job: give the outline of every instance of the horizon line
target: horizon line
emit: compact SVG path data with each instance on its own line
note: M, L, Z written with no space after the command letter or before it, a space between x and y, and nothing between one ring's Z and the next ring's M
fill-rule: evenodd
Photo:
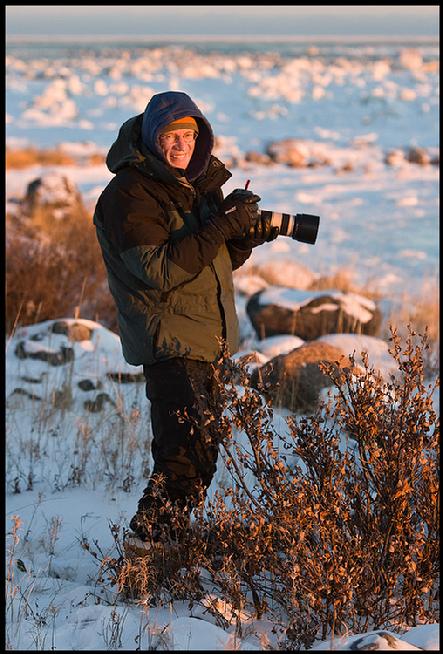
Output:
M6 42L22 41L37 42L48 39L54 42L73 40L80 41L98 40L103 41L114 39L136 40L143 41L165 40L184 41L247 41L252 42L256 41L273 42L300 42L312 40L320 41L335 40L354 42L362 40L377 41L399 41L403 40L418 41L432 41L439 42L439 36L423 35L376 35L372 34L360 35L333 34L329 35L272 35L268 34L236 35L188 34L184 35L156 34L149 35L125 34L92 34L88 35L82 34L59 35L43 34L15 34L6 36Z

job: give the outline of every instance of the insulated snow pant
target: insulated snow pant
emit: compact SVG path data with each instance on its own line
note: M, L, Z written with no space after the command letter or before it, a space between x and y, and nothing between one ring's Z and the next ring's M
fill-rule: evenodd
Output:
M139 501L137 512L130 524L131 528L143 538L145 520L167 523L169 518L161 509L169 499L173 505L183 510L186 506L190 512L201 491L206 492L215 472L221 438L219 425L220 405L218 398L218 388L211 363L180 358L175 358L143 367L146 382L146 394L151 403L152 447L154 466L148 485ZM160 496L158 492L158 482L160 474L164 481Z

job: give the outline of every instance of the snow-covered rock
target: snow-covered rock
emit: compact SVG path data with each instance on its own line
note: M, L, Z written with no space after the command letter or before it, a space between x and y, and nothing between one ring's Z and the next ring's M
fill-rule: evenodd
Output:
M265 339L257 344L263 354L268 357L268 361L260 367L256 366L252 373L252 384L257 385L259 381L265 384L267 394L276 406L283 407L292 411L314 410L324 398L323 390L331 386L332 382L319 367L321 362L330 362L339 367L350 367L349 355L353 355L355 376L359 376L364 367L362 353L367 354L369 368L386 380L389 376L398 374L398 367L388 348L388 344L381 339L367 335L347 334L329 334L312 341L304 342L292 336L276 336ZM291 341L284 339L294 339L290 349Z
M251 377L251 382L255 387L260 383L264 385L265 395L278 407L284 407L292 411L312 411L317 407L321 390L331 385L332 381L321 371L319 363L327 361L332 363L341 360L345 363L349 363L343 351L327 343L313 341L296 348L286 354L281 354L273 358L260 368L254 370Z
M39 222L43 221L60 220L71 218L86 217L86 212L81 193L73 181L64 174L51 172L43 175L30 182L27 186L26 194L22 202L21 207L22 211L29 219Z
M98 323L90 320L80 319L48 320L34 325L19 328L7 344L6 403L17 403L19 397L45 401L65 398L70 404L91 412L102 411L106 401L117 405L120 394L128 393L123 388L129 384L144 382L142 368L129 365L124 361L119 337Z
M400 651L417 650L422 649L415 646L403 639L400 639L398 635L385 630L379 630L356 636L338 637L332 640L325 641L311 648L313 651L346 650L364 651L373 650L381 650L385 651L392 650Z
M313 340L324 334L333 333L361 333L375 335L380 327L381 314L375 302L359 294L334 291L303 291L274 286L254 294L247 303L246 309L258 338L279 334L293 334L305 340Z

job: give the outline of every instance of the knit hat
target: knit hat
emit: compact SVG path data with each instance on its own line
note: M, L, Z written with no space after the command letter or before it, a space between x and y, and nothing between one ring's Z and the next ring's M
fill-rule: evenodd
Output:
M199 130L197 122L192 116L186 116L176 120L168 124L160 130L159 134L161 134L180 129L189 129L194 130L197 134Z

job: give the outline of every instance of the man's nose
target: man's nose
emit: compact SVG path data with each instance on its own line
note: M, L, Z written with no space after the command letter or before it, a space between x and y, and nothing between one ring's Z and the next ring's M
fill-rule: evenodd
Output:
M176 145L178 143L180 146L183 142L184 145L186 142L184 138L184 136L180 135L175 135L174 145Z

